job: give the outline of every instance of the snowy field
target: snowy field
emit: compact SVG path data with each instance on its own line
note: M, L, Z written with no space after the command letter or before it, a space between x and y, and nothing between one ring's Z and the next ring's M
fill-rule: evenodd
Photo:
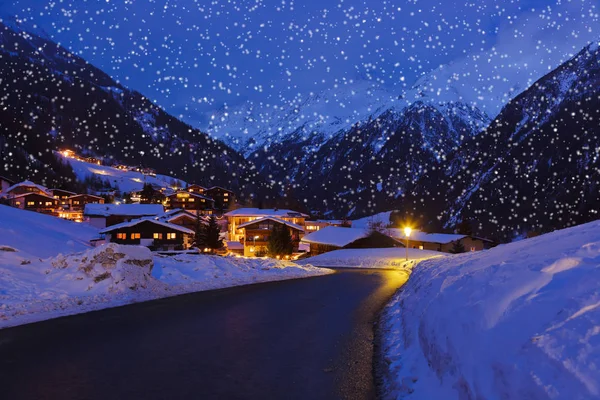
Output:
M127 192L138 191L143 188L144 183L155 184L164 187L171 187L175 181L179 182L182 186L186 185L185 181L179 180L169 176L161 175L156 175L156 177L145 175L139 172L122 170L108 166L104 166L77 160L73 158L65 158L60 152L55 153L60 156L71 165L78 179L82 181L90 175L94 175L104 180L108 180L113 188L117 186L121 192Z
M408 263L406 260L406 248L381 248L379 249L343 249L330 252L298 261L298 264L305 265L312 265L322 267L372 268L395 269L405 269L410 270L419 261L434 257L443 257L449 254L432 251L415 249L408 249Z
M299 266L290 262L267 259L249 259L237 257L225 257L198 255L161 256L153 255L146 247L110 244L80 253L42 259L6 246L0 246L0 328L67 315L192 292L262 282L301 278L332 273L331 270Z
M409 281L395 296L384 312L382 320L384 362L389 372L385 378L385 398L434 399L600 399L600 222L594 222L485 251L422 261L415 267Z

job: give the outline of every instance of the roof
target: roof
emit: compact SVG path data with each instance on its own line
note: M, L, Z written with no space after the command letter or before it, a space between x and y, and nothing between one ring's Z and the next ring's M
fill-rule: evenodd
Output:
M160 204L85 204L84 215L89 216L102 216L107 217L112 215L127 216L156 216L164 213L164 207Z
M51 195L50 191L45 187L40 185L36 184L33 182L27 180L13 185L6 189L5 192L9 192L19 187L34 187L45 193L49 195Z
M180 209L174 209L168 211L161 215L158 215L156 218L160 220L167 221L169 222L175 219L179 218L183 216L186 216L195 220L197 217L196 215L186 210ZM204 217L202 215L200 220L204 221Z
M233 193L233 191L229 189L219 186L213 186L211 187L205 190L207 190L208 191L216 189L220 189L230 193Z
M71 194L72 195L77 195L77 193L70 191L62 189L54 188L50 189L48 189L53 195L55 191L58 191Z
M281 219L273 217L262 217L264 218L259 218L239 225L238 228L242 228L259 223L264 221L269 220L288 226L299 231L304 232L304 228L301 226Z
M50 199L54 201L59 201L50 195L45 193L40 193L28 192L30 193L25 193L17 195L11 196L10 199L15 199L24 197L32 195L35 195L45 197Z
M242 250L244 249L244 245L242 243L235 241L226 241L226 245L228 249L233 250Z
M408 239L411 241L423 242L441 244L447 244L455 241L460 240L468 236L468 235L457 234L435 233L427 233L420 231L413 231ZM393 228L389 230L391 236L398 239L406 239L406 238L402 229Z
M223 214L228 217L287 217L289 218L298 217L298 218L302 217L306 218L308 215L296 211L284 209L270 209L248 208L238 208L240 209L233 210Z
M8 178L4 176L0 176L0 181L4 181L10 183L10 184L14 184L15 182L11 179Z
M111 226L99 231L100 234L102 234L110 232L124 228L132 227L145 222L150 222L150 223L162 226L188 234L192 234L196 233L192 230L179 225L173 224L167 222L161 221L151 218L141 218L143 219L138 219L114 225Z
M190 196L194 196L193 197L205 199L211 201L215 201L210 197L204 196L200 194L194 192L182 191L177 191L173 193L168 195L167 197L171 197L176 195L180 193L184 193Z
M370 233L367 229L357 228L346 228L342 227L328 226L305 236L300 240L306 243L321 244L339 247L343 247L357 240L367 237Z
M88 194L73 194L75 195L68 197L71 198L79 197L83 196L92 197L102 200L103 198L99 196Z

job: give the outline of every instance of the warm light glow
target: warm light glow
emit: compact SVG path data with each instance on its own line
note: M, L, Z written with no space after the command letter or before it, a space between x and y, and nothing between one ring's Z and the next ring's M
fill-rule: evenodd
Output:
M257 235L257 236L254 237L254 239L258 239L261 237Z
M404 230L405 236L408 237L409 237L412 231L412 228L408 227L405 227Z

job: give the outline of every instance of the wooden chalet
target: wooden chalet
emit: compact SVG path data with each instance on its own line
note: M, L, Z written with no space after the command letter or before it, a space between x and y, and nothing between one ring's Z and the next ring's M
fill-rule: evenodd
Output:
M7 200L10 206L25 210L33 211L46 214L57 215L56 213L60 206L59 201L52 196L44 193L29 192L21 194L13 195L7 198Z
M147 218L130 221L111 226L100 231L100 235L105 235L105 241L110 242L127 245L140 245L148 247L152 250L164 250L162 251L184 250L188 249L193 241L194 231L184 227L152 218Z
M284 209L270 209L248 208L241 208L227 212L223 215L227 218L228 228L228 239L231 241L241 241L244 237L244 232L239 226L247 222L267 217L273 217L301 226L304 230L305 220L308 216L308 215L295 211Z
M428 233L416 230L411 233L408 242L408 247L426 250L430 250L448 253L452 253L457 243L463 246L465 252L471 252L484 250L493 247L494 242L487 239L469 235L440 233ZM391 235L399 240L401 240L405 243L406 239L401 229L389 229Z
M198 212L202 214L212 214L214 207L214 201L213 199L200 194L184 191L179 191L167 196L167 209L180 209Z
M314 256L331 251L343 249L370 248L382 248L405 247L400 241L385 234L376 231L370 232L368 230L360 228L351 228L328 226L307 235L302 238L302 242L310 245L310 255Z
M78 194L68 198L71 211L72 210L83 210L87 204L104 204L104 198L88 194Z
M207 188L197 184L192 184L187 186L186 191L190 192L188 193L204 194L207 189Z
M176 210L171 210L162 215L157 219L163 221L184 227L194 231L196 230L197 222L197 215L186 210L178 209L174 209ZM205 217L201 217L201 223L206 223Z
M239 225L238 229L242 229L244 236L243 240L244 250L244 256L250 257L253 256L262 256L266 255L267 245L274 225L278 225L285 226L290 232L294 246L294 252L298 252L301 235L304 233L304 227L279 218L273 217L262 217Z
M57 189L53 188L55 189L49 189L50 193L52 194L55 199L59 200L61 206L67 206L69 205L69 201L68 199L72 196L78 195L77 194L77 193L61 189Z
M155 217L164 214L164 206L157 204L86 204L84 210L84 217L94 226L101 229L107 227L130 221L144 217Z
M218 186L214 186L205 190L204 194L214 200L214 208L218 210L226 210L230 208L235 202L235 195L233 191Z
M2 193L4 197L8 198L20 195L32 193L53 197L53 194L45 187L34 183L30 181L24 181L13 185L7 188Z

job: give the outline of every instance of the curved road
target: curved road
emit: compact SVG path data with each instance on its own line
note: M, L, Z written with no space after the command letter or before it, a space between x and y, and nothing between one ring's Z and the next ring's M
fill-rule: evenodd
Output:
M373 376L373 328L378 312L407 277L401 272L387 271L344 270L332 275L197 293L42 322L0 331L0 398L5 399L318 399L368 399L377 397Z

